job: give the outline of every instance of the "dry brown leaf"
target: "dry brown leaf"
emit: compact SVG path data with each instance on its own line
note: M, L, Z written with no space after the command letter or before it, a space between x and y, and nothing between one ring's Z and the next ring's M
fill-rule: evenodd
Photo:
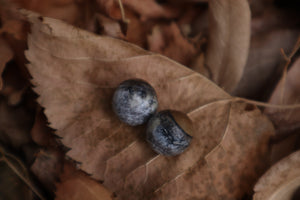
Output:
M11 60L13 57L13 53L10 47L2 37L0 35L0 92L2 89L3 85L2 74L5 68L7 62Z
M182 34L177 24L175 23L171 23L170 25L162 26L155 26L152 31L152 34L148 36L148 40L149 50L154 52L159 53L179 62L180 63L186 65L188 65L197 52L197 51L194 45L187 40Z
M263 175L255 186L254 190L255 192L254 196L254 200L284 200L282 199L291 200L295 199L292 198L297 189L300 187L300 151L297 151L285 158L280 161L276 164Z
M295 104L300 103L300 78L299 80L300 74L300 59L299 57L291 67L287 74L287 76L282 78L276 87L268 103L275 104ZM292 130L296 128L300 128L300 108L291 109L287 110L280 110L272 108L265 109L265 113L268 115L275 125L278 130L286 129L290 128Z
M104 16L104 15L97 13L95 16L99 25L101 30L100 34L104 34L104 35L116 38L123 39L124 37L124 36L121 29L120 24L115 20L110 19L110 18Z
M32 24L32 32L28 40L29 49L25 54L31 64L27 65L34 79L35 91L40 95L39 102L45 109L45 113L52 127L56 129L56 134L60 136L64 145L71 148L67 155L81 163L80 167L94 178L104 181L104 185L120 197L126 199L136 199L149 198L154 196L158 199L167 198L172 194L178 199L199 198L205 196L214 199L222 198L226 199L239 198L253 186L254 180L262 171L261 160L267 152L268 137L273 133L273 128L270 122L253 106L243 103L231 102L232 97L203 76L161 55L152 54L126 42L107 37L100 37L68 25L60 21L49 18L40 18L34 14L27 13L28 17ZM158 156L152 151L144 140L144 127L130 127L120 122L112 111L111 106L112 95L116 86L122 81L130 78L140 78L149 82L157 91L159 103L159 109L174 109L187 113L194 122L197 130L190 148L180 156L174 157ZM170 188L175 185L175 193L169 193Z
M242 76L245 64L247 59L250 40L250 20L251 22L249 5L247 0L242 0L238 1L232 0L209 0L210 20L210 25L209 41L206 56L206 66L210 69L211 75L210 79L226 90L228 92L232 92L236 87Z
M13 35L13 37L19 40L25 40L27 36L26 28L25 27L23 22L19 20L13 19L9 19L11 20L6 20L0 30L0 33L8 33L12 35Z
M1 0L0 12L1 24L0 33L7 33L13 36L13 38L17 39L18 40L26 40L27 36L27 32L28 30L25 23L24 18L18 11L18 7L17 6L13 1L5 0Z
M272 81L277 70L282 69L282 65L283 58L280 53L280 49L283 48L285 52L290 52L295 44L300 33L299 30L283 29L279 29L275 30L272 30L259 34L252 36L251 41L251 45L248 60L244 72L243 76L238 86L234 91L234 95L257 99L258 97L265 96L270 82L271 82L273 88L273 84ZM280 70L280 74L282 74L282 70Z
M122 3L126 6L130 8L140 15L142 19L143 20L151 18L175 18L179 13L179 9L166 5L162 5L158 4L155 0L146 0L142 1L136 0L122 0Z
M129 22L127 25L126 37L126 41L140 46L141 47L146 47L147 37L146 39L147 33L148 28L149 30L149 22L142 22L137 14L128 9L125 9L126 17L129 21Z
M41 2L38 3L34 0L13 0L14 3L22 8L23 8L37 12L41 13L45 16L47 16L63 20L71 24L76 25L83 26L85 22L86 18L85 5L86 5L85 1L69 0L45 0Z
M55 188L55 183L56 183L61 172L62 172L64 159L64 154L58 150L52 149L41 149L36 155L36 157L33 163L30 168L31 171L43 186L50 194L54 192Z
M3 87L0 93L7 98L10 105L18 105L22 101L22 97L24 93L29 86L29 75L28 71L25 66L26 60L24 55L24 51L26 48L27 33L29 30L29 24L19 12L16 5L11 1L5 0L1 0L0 13L0 17L1 25L0 30L1 38L5 41L6 45L0 45L2 49L6 46L10 48L13 55L13 60L7 63L6 69L3 73L1 78L3 79ZM6 55L2 52L0 57ZM1 57L1 62L3 61Z
M122 17L121 18L121 13L119 5L117 1L113 0L96 0L96 2L102 14L103 13L104 13L110 17L114 19L119 19L119 21Z
M60 176L60 180L61 181L56 184L56 196L55 200L81 200L85 199L92 200L111 200L112 198L112 194L104 187L99 183L92 179L87 175L80 171L75 169L71 164L67 163L65 163L64 167L64 171Z
M34 142L43 147L36 153L34 161L30 167L31 172L37 177L39 181L43 186L48 191L50 195L54 192L55 188L55 184L58 178L62 171L63 167L65 154L61 149L59 144L56 139L55 135L53 134L53 130L48 127L46 116L43 114L43 110L38 106L37 111L35 118L35 121L31 130L31 136Z
M287 110L280 110L272 108L266 108L264 113L267 114L272 121L276 128L277 138L286 138L279 143L274 144L272 147L272 155L271 153L272 162L278 161L280 159L294 151L296 146L299 141L300 119L300 109L298 108ZM268 103L275 104L295 104L300 103L300 79L299 81L300 73L300 58L298 57L287 73L286 77L282 77L282 78L277 85Z

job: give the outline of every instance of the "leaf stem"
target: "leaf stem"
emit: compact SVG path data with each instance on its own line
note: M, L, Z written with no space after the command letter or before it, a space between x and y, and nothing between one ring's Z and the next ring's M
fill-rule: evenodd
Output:
M239 97L233 97L232 101L241 101L252 104L259 106L274 108L281 109L291 109L300 108L300 104L284 105L274 104L266 103L258 101L248 99Z

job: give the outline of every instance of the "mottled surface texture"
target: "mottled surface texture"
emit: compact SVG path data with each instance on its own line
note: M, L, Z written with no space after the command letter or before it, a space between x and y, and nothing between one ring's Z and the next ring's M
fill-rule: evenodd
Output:
M147 140L151 146L157 153L162 154L168 156L174 156L179 154L183 152L189 145L192 137L187 134L176 122L173 117L170 111L166 110L167 111L162 111L153 116L150 120L147 127Z
M146 122L155 112L157 108L158 103L155 91L149 84L142 80L136 79L130 79L132 80L127 80L121 83L116 90L113 97L113 108L115 113L117 114L121 121L133 126L142 124Z

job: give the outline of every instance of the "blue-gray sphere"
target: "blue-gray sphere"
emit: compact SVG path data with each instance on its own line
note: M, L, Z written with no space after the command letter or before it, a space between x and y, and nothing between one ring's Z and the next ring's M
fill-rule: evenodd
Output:
M189 145L191 141L192 137L187 133L185 131L174 118L172 111L166 110L158 113L151 117L147 125L146 137L148 142L151 146L153 150L160 154L168 156L174 156L179 154L183 152ZM187 126L192 126L190 120L188 119L190 122ZM186 121L185 119L180 121Z
M118 86L114 94L113 99L113 109L116 114L120 120L132 126L140 125L145 123L155 113L158 106L157 96L155 91L151 85L144 81L139 79L131 79L123 82Z

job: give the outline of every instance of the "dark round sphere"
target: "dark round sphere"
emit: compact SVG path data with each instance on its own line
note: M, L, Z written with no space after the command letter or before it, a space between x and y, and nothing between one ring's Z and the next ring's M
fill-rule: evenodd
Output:
M140 125L145 123L156 111L158 104L156 93L152 86L146 82L142 80L138 79L131 79L123 82L118 86L114 94L113 99L113 109L116 114L120 119L122 121L132 126Z
M177 155L181 153L188 147L190 143L192 138L193 137L188 134L192 134L193 130L193 125L190 119L183 113L176 111L165 110L158 113L151 117L148 123L147 128L146 134L147 140L153 149L155 151L160 154L168 156L173 156Z

